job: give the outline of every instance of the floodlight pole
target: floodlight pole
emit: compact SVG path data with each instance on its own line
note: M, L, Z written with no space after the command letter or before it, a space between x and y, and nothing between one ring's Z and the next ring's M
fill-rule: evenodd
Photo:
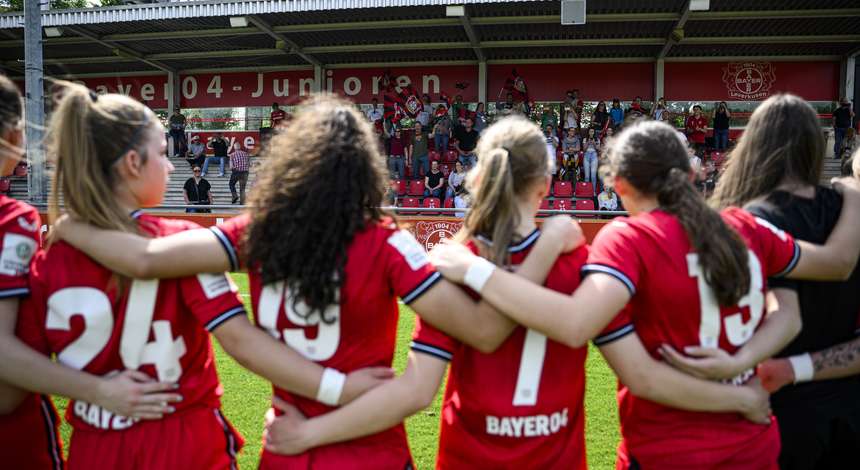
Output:
M42 4L47 4L48 0L31 1L24 1L25 17L25 116L26 156L30 163L30 171L28 171L28 194L31 201L41 203L46 200L46 188L45 153L43 144L45 115L44 110L44 101L42 31L41 16Z

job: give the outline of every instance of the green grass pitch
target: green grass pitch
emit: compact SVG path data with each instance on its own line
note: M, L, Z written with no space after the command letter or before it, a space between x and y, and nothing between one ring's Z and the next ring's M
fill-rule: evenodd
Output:
M225 414L246 439L246 444L239 457L240 468L256 469L261 449L260 444L264 413L267 408L271 390L268 382L245 370L230 357L224 353L215 340L218 372L225 391L222 401L222 407ZM586 438L589 469L614 469L615 451L619 437L619 430L615 397L616 381L612 372L595 349L591 346L587 363L586 424ZM434 467L437 448L439 423L440 391L432 407L409 418L406 423L411 450L418 469L430 469ZM404 369L414 321L414 312L406 306L401 306L398 332L398 340L394 364L399 373ZM251 312L247 275L233 275L247 308ZM64 423L61 429L64 443L69 443L70 427ZM55 399L60 414L64 412L65 400Z

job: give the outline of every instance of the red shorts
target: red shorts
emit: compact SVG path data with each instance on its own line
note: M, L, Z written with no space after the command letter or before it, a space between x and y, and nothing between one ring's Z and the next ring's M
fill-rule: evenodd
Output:
M0 460L4 468L43 470L60 470L64 468L64 463L62 459L62 445L59 434L59 428L60 420L51 400L43 395L30 394L19 406L14 412L0 417Z
M286 456L273 454L263 450L258 470L414 470L414 466L408 446L378 445L368 445L354 446L347 442L315 448L303 454L292 456Z
M646 453L638 452L631 456L623 439L619 446L616 470L650 470L654 469L665 470L780 470L777 461L780 451L780 440L779 429L773 416L769 426L762 426L762 432L738 445L706 450L694 449L686 449L686 444L673 445L671 439L666 439L665 452ZM715 435L713 441L720 442L719 436Z
M69 470L80 469L108 469L147 470L151 469L168 470L220 470L237 468L236 457L245 441L224 417L219 409L207 408L194 408L160 420L139 422L127 430L119 431L106 431L74 430L71 438L68 464Z

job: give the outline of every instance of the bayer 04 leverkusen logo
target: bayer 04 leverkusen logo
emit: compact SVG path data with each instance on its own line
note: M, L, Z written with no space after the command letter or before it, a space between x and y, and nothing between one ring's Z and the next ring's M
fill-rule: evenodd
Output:
M453 238L462 225L460 221L420 221L415 224L413 228L416 240L429 251L437 244L442 242L446 239Z
M764 98L770 96L770 90L775 82L775 68L771 62L736 62L734 63L728 63L723 69L723 81L727 89L729 97L742 100L754 100Z

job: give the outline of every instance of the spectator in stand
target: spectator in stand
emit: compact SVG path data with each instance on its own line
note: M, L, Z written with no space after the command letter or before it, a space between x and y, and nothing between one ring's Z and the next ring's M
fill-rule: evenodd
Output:
M610 125L612 119L607 111L605 101L599 101L593 113L590 128L595 130L595 136L599 138Z
M459 161L455 163L454 171L449 174L447 184L446 199L454 198L458 193L462 189L466 174L465 170L462 164Z
M197 166L192 167L193 176L184 183L183 194L186 205L209 205L214 204L214 197L210 194L211 186L206 179L201 176L201 168ZM211 209L195 208L186 208L186 213L209 213Z
M612 106L609 112L612 122L611 127L617 128L623 123L625 114L623 109L619 98L613 98Z
M474 152L480 134L473 128L473 122L471 117L466 117L463 125L458 125L454 131L454 136L457 140L456 146L458 154L458 159L467 170L472 168L477 161L477 157Z
M584 170L584 178L586 182L591 182L593 187L593 195L597 195L596 191L598 183L597 178L598 156L598 152L600 149L600 140L596 137L594 129L589 128L581 148L585 148L584 163L583 161Z
M562 141L562 153L563 157L561 167L559 171L559 180L570 181L575 182L578 178L579 166L578 155L581 150L581 140L576 128L568 128L567 133Z
M618 199L613 187L610 185L605 187L603 191L599 194L597 198L598 202L598 211L614 211L618 210Z
M462 124L465 118L468 113L468 106L465 102L464 104L462 95L455 95L455 100L451 107L452 118L454 123L458 123Z
M500 104L498 107L501 110L508 111L512 112L515 108L515 104L513 100L513 94L511 93L507 93L505 102Z
M205 158L202 170L202 176L206 177L210 162L217 159L219 164L219 177L224 177L224 172L225 162L228 157L228 149L229 145L227 141L223 136L223 133L217 132L215 137L210 141L208 145L213 151L213 156Z
M176 106L173 113L169 118L169 134L173 140L173 156L178 157L185 154L187 150L187 143L185 131L187 122L186 117L180 113L180 106Z
M581 120L584 107L584 102L580 97L580 93L578 89L567 90L565 100L561 108L563 110L570 108L576 113L577 119L577 128L581 127ZM559 113L563 116L565 113Z
M434 197L442 200L445 178L439 167L438 161L433 161L431 164L431 170L425 177L425 191L424 193L425 197Z
M430 129L430 123L432 112L432 105L430 96L424 93L422 101L423 106L422 110L418 113L416 117L416 121L421 124L424 129Z
M404 158L405 152L404 143L402 139L400 128L395 128L394 134L389 141L389 153L388 166L393 178L401 180L405 179L405 162Z
M557 151L559 144L559 140L555 133L555 128L549 124L544 127L544 135L546 144L547 152L548 157L554 162L556 161ZM557 170L556 165L553 165L552 171L555 175Z
M488 120L485 109L485 105L482 101L477 104L476 110L474 114L474 127L476 131L480 134L486 128L488 124Z
M626 114L633 118L637 118L646 116L648 114L646 109L642 107L641 100L641 96L636 96L630 107L628 109Z
M832 114L834 130L834 158L839 159L842 154L842 148L847 130L852 127L852 121L855 115L850 101L846 98L842 98L839 106Z
M471 196L464 185L462 185L457 193L454 197L454 207L458 209L466 209L470 207L471 201ZM455 217L462 218L465 216L465 212L456 212L454 215Z
M570 128L575 130L579 128L580 117L576 110L575 106L568 106L566 105L564 109L564 117L562 122L562 126L564 130L565 136Z
M543 112L541 118L541 129L546 129L547 126L551 126L554 132L558 127L558 119L551 106L544 106Z
M366 113L368 120L372 123L383 120L383 111L378 105L378 100L375 96L371 100L371 107Z
M714 144L715 149L719 151L724 151L728 148L729 126L731 115L726 102L715 103L713 114Z
M845 137L843 141L841 159L843 163L851 158L851 157L860 146L856 132L854 128L849 127L846 131Z
M650 117L657 121L664 121L668 120L668 112L664 98L660 97L657 102L652 108L650 112Z
M245 205L245 191L249 175L250 165L250 155L242 149L241 145L237 141L234 145L233 151L230 155L230 164L231 174L229 182L229 186L232 197L231 203L234 204L238 201L240 205ZM239 191L237 195L236 186L237 182L239 186Z
M444 104L440 104L435 110L436 117L433 129L434 143L434 148L440 155L445 153L448 149L449 140L451 136L451 119Z
M205 156L206 146L200 142L200 137L196 135L191 138L191 143L189 146L189 150L186 155L186 159L192 168L201 166L205 160Z
M704 193L705 189L706 172L701 159L693 148L688 148L689 158L693 181L692 181L694 185L699 191Z
M598 138L600 141L601 145L605 144L607 140L609 140L614 134L614 129L610 127L611 128L607 128L605 132L599 137Z
M688 139L697 151L703 150L705 145L705 137L707 128L708 120L702 113L702 109L700 105L695 105L693 108L693 114L687 118L685 125Z
M286 112L280 109L278 102L274 102L272 105L272 110L270 114L270 118L271 128L275 129L281 126L284 122L286 118Z
M412 161L412 175L414 179L420 179L420 175L426 175L429 171L429 138L423 126L420 122L416 122L408 151L411 155Z

